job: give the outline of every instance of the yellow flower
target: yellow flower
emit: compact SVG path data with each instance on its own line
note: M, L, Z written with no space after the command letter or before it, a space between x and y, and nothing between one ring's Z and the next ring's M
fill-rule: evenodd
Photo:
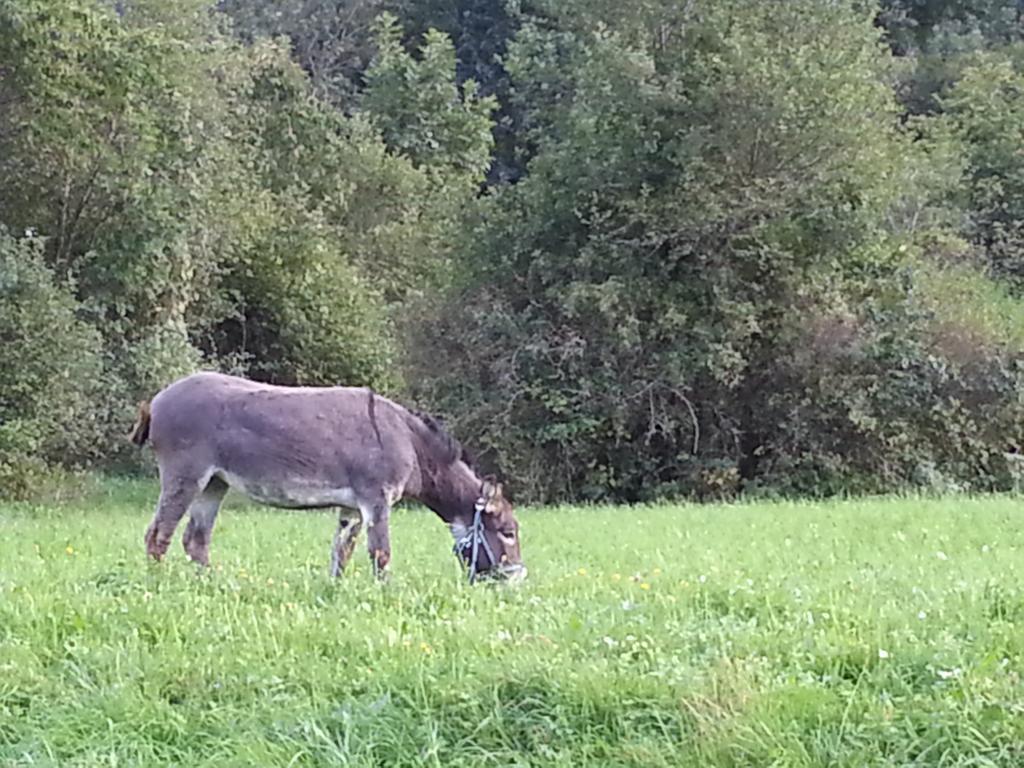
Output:
M578 569L577 573L581 576L585 576L587 573L587 569L582 567Z
M640 584L640 588L643 590L650 590L651 587L649 583L644 582Z
M73 555L75 552L72 546L68 545L65 550L68 555Z
M618 573L613 573L611 577L613 581L617 582L621 580L621 575Z
M656 567L657 568L654 568L652 573L656 576L661 574L662 572L660 568Z
M275 581L271 578L268 578L266 582L268 586L273 586L274 582Z
M420 642L420 650L427 654L431 654L433 650L429 644L425 642Z

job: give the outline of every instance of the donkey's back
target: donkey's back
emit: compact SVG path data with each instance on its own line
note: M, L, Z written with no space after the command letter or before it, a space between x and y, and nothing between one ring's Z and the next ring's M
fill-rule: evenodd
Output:
M215 476L264 503L292 507L313 507L340 504L339 494L346 497L383 486L401 486L413 469L416 456L406 410L365 388L331 387L278 387L215 373L199 373L177 381L152 400L149 437L161 469L201 483Z

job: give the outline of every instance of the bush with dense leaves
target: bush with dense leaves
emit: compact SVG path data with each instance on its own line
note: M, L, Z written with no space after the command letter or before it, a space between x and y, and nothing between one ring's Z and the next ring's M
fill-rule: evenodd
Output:
M102 370L100 335L76 316L80 308L68 285L60 285L43 261L41 240L34 238L15 239L0 226L0 338L5 363L0 368L0 498L26 496L54 463L73 467L99 457L104 447L96 439L104 433L96 411Z
M641 500L663 495L732 493L742 488L818 494L938 483L939 474L964 487L1001 488L1002 469L992 465L1019 430L1012 404L1019 351L978 340L978 359L958 360L943 340L971 332L921 298L926 288L907 266L928 232L948 220L939 202L958 178L945 146L917 142L899 125L897 105L885 81L892 63L869 16L838 3L791 2L781 6L741 0L715 5L670 28L676 9L655 4L637 17L635 34L586 27L569 8L562 29L526 28L508 61L518 93L536 97L531 123L539 149L525 180L483 202L463 246L464 282L428 332L417 337L419 375L409 378L488 449L484 457L506 470L531 497Z

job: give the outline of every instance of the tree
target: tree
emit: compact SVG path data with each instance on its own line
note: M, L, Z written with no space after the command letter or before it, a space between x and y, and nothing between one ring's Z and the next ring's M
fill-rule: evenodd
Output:
M279 382L368 384L387 390L396 387L394 312L408 296L427 292L447 267L445 236L453 212L480 181L489 143L481 139L450 165L474 161L472 174L439 161L419 167L387 146L367 115L346 116L318 98L308 78L279 44L263 41L248 47L221 33L219 19L198 0L170 15L162 4L144 0L114 7L98 0L76 0L56 5L38 0L0 0L0 169L6 181L0 192L0 224L39 235L44 263L62 285L75 286L78 315L103 336L104 383L93 410L107 415L107 456L116 456L135 402L198 366L218 367ZM431 71L432 87L453 89L454 62L448 72ZM473 130L489 132L486 114Z
M384 0L347 0L326 2L322 0L275 0L271 2L255 2L251 0L220 0L217 7L232 19L234 31L250 45L260 38L284 36L288 39L294 60L306 71L316 92L328 102L342 109L348 109L355 103L362 86L362 76L373 55L372 25L377 16L389 6Z
M390 148L410 158L417 167L426 168L443 176L453 176L456 183L463 178L470 185L482 183L490 163L490 152L493 145L490 115L496 104L493 98L478 98L476 85L471 79L463 82L460 90L453 78L456 66L454 48L449 37L430 29L425 36L419 59L414 58L402 47L400 26L394 16L385 13L376 26L377 55L366 76L367 88L362 100L364 108Z
M1011 60L995 53L977 58L942 101L953 130L963 143L967 163L966 174L969 213L971 219L969 235L984 249L989 267L998 278L1007 281L1017 295L1024 295L1024 155L1020 152L1024 142L1024 77Z
M966 443L935 443L942 419L923 418L911 425L935 450L927 455L908 450L894 460L880 458L892 437L883 416L913 399L899 375L887 380L883 371L899 357L887 345L894 329L913 315L927 327L926 311L895 299L885 287L896 281L906 262L899 244L921 236L897 211L927 211L933 189L915 189L903 180L927 177L932 162L899 126L897 106L884 80L891 64L869 16L843 4L795 2L772 6L743 0L704 6L682 20L675 4L648 3L613 31L563 5L565 23L526 26L512 47L508 66L516 91L534 106L528 117L537 152L525 180L484 200L463 247L464 282L416 347L424 351L412 380L437 383L426 391L444 412L461 413L465 433L481 435L490 460L515 475L533 497L643 499L663 493L701 493L762 484L802 491L911 481L918 465L962 466L950 457ZM802 350L837 347L836 361L852 356L858 367L848 381L879 381L866 406L873 420L860 420L851 401L818 407L813 395L826 379ZM907 376L955 410L957 374L921 369ZM923 359L934 351L923 331L907 341ZM933 180L939 186L955 177L951 171ZM960 477L978 477L972 465Z

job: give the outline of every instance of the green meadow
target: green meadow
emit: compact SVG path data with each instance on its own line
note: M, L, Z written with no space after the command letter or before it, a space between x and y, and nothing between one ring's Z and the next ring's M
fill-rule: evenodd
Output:
M335 582L326 576L333 515L260 509L235 500L222 511L213 539L211 568L202 572L186 562L178 540L164 564L146 563L141 543L157 490L149 483L112 486L81 500L52 506L0 504L0 766L728 766L1019 765L1024 763L1024 589L1024 536L1019 499L887 499L826 503L524 509L520 515L529 579L517 587L464 584L445 527L428 512L413 508L394 513L392 574L387 584L375 583L362 550L345 577Z

